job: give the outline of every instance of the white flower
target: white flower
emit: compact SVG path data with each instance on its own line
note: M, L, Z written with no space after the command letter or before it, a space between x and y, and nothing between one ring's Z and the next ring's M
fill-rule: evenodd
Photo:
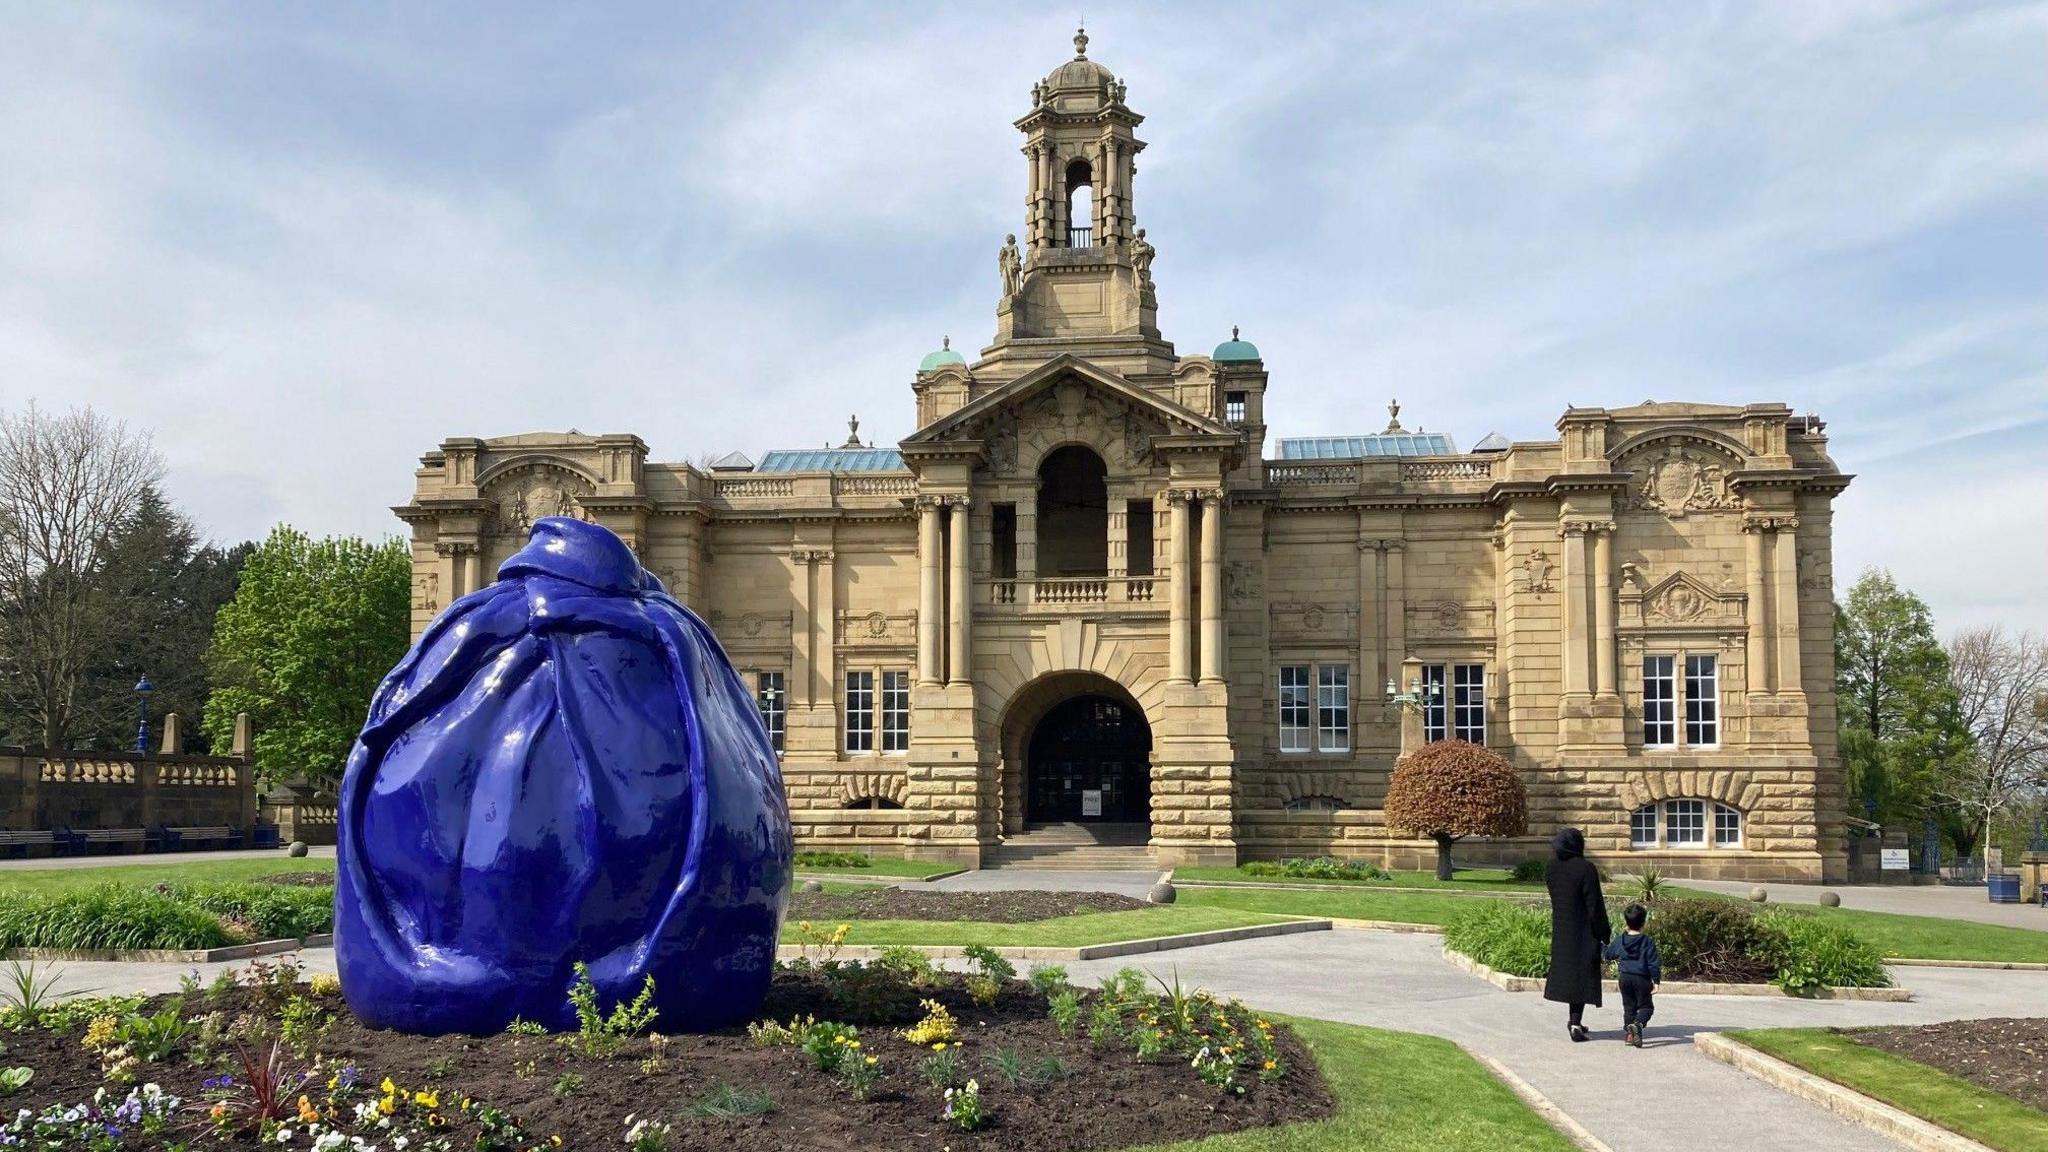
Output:
M288 1127L281 1127L276 1134L276 1141L281 1144L289 1143L293 1134L293 1130Z

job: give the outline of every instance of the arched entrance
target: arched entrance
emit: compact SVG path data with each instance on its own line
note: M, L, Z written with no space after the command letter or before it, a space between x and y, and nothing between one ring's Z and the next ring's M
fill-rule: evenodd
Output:
M1141 711L1134 705L1107 695L1091 693L1069 697L1048 709L1031 730L1026 750L1025 821L1030 825L1060 822L1145 823L1150 819L1150 729Z

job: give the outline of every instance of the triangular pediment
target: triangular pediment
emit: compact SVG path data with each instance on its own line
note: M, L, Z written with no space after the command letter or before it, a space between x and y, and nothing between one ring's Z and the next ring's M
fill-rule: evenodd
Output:
M1625 566L1623 589L1619 597L1625 616L1632 616L1647 624L1672 624L1711 623L1740 617L1747 597L1740 591L1714 587L1689 573L1675 572L1651 585L1634 574L1634 565Z
M1238 430L1138 386L1073 354L1063 354L981 396L900 442L904 449L977 438L1001 417L1021 421L1036 416L1034 405L1044 407L1049 398L1057 402L1057 390L1070 382L1078 386L1081 394L1091 393L1111 408L1159 425L1165 435L1238 437ZM1050 415L1059 416L1056 402Z

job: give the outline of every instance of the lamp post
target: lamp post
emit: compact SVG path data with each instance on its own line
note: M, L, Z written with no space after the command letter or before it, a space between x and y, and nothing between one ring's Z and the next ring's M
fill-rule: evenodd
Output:
M1398 682L1390 676L1386 685L1386 705L1400 709L1400 754L1404 756L1420 748L1427 741L1426 714L1428 707L1441 702L1444 686L1438 681L1424 681L1421 661L1411 655L1401 665L1409 686L1406 692L1398 692Z
M136 683L134 690L138 698L138 726L136 738L136 753L146 755L149 749L149 726L148 699L154 687L145 674Z

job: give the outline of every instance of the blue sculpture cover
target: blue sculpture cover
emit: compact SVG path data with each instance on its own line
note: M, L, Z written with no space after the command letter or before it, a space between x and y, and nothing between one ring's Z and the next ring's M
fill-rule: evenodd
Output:
M451 604L382 684L346 766L340 800L336 895L336 952L344 995L357 1016L372 1026L429 1034L498 1032L517 1017L563 1029L575 1027L567 996L578 960L587 964L604 1004L633 997L652 974L661 1032L716 1028L746 1020L767 992L792 865L792 835L778 765L750 695L707 626L669 595L609 529L572 519L546 518L534 524L528 545L499 568L498 581Z

